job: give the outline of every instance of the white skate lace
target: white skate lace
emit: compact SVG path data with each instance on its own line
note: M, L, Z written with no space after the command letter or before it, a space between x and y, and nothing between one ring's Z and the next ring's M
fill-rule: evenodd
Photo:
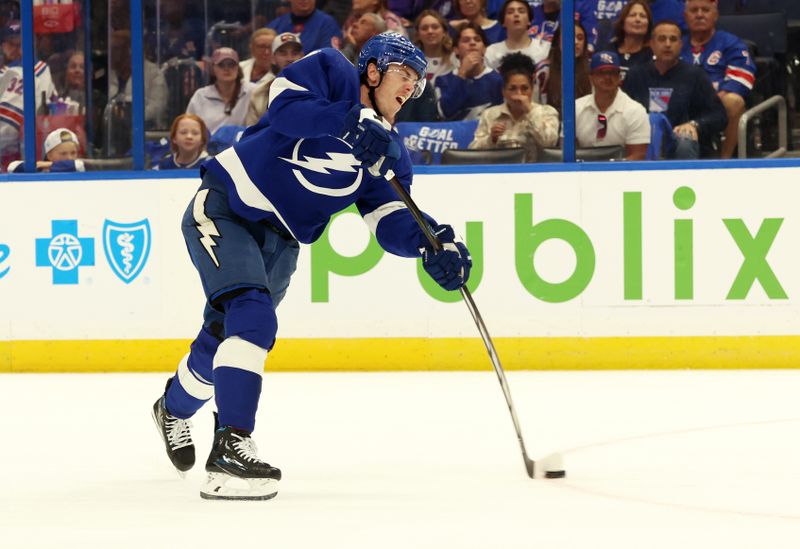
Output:
M257 448L255 443L251 437L244 437L235 434L231 435L238 440L232 444L233 448L237 451L242 458L250 462L260 462L260 461L257 455Z
M175 450L192 445L191 433L190 429L192 425L191 421L174 417L175 416L169 416L165 419L167 436L171 449Z

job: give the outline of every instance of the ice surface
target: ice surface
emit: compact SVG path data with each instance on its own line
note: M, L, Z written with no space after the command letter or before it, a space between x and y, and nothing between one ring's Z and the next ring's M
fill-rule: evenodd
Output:
M558 372L507 372L529 453L535 458L562 451L568 476L563 480L531 480L526 477L512 423L493 371L465 373L400 373L266 374L255 437L262 457L284 470L279 496L267 502L219 502L202 500L198 494L212 429L210 405L194 418L199 463L182 481L170 467L150 417L150 407L162 390L167 375L0 375L0 466L6 480L0 494L0 546L4 548L236 548L240 547L381 549L410 548L580 548L800 548L800 371Z

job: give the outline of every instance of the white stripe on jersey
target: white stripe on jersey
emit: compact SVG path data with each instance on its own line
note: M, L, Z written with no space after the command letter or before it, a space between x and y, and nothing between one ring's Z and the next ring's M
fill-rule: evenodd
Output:
M378 224L381 219L394 212L399 210L406 209L406 205L400 201L392 201L382 205L363 217L370 231L374 234L376 234Z
M237 193L242 202L249 207L272 213L276 215L285 228L296 238L290 227L277 210L264 194L262 194L247 173L234 147L230 147L215 157L221 166L226 170L234 184Z
M209 400L214 394L214 386L209 381L198 379L200 374L196 374L189 369L188 364L189 353L187 353L180 362L177 369L178 380L182 388L191 396L200 400Z
M288 90L292 90L304 92L310 91L306 88L290 81L284 77L277 77L272 83L270 87L269 100L270 105L281 92Z
M236 336L232 336L224 340L219 346L215 354L213 361L213 368L224 367L228 367L240 369L254 373L260 376L263 376L264 366L268 351L267 350Z

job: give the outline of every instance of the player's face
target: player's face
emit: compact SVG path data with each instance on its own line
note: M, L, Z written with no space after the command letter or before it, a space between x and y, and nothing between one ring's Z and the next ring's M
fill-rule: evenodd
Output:
M462 59L468 54L474 52L478 52L481 56L485 56L486 47L477 32L471 29L465 29L460 35L456 50L457 58Z
M671 63L677 60L679 56L681 47L681 34L679 28L670 24L662 24L655 28L651 42L651 48L657 61Z
M624 31L626 35L643 36L646 34L648 25L648 19L647 14L644 8L641 4L635 4L629 12L624 22Z
M691 32L702 32L709 31L715 28L718 14L716 3L711 0L688 0L685 7L685 19L688 27Z
M527 99L528 103L532 101L533 87L531 82L525 75L519 74L512 74L505 83L503 89L503 96L507 103L513 100Z
M412 69L406 65L390 64L384 73L383 78L380 84L375 91L375 96L378 108L390 123L394 123L394 117L404 103L412 97L418 77L417 73Z
M173 142L178 151L184 154L196 154L200 149L202 145L202 129L199 123L195 120L184 118L178 124Z
M49 151L47 155L47 160L51 161L68 160L74 160L78 158L78 146L73 142L66 142L58 145Z
M268 35L261 35L254 40L251 49L251 53L255 61L255 63L261 67L270 67L272 63L272 50L271 52L272 43L275 37Z
M279 71L282 70L294 62L302 58L302 47L296 44L288 44L281 47L273 54L274 62L277 66Z
M527 4L520 1L516 1L508 4L508 5L504 13L504 26L508 29L523 29L527 30L530 26L530 21L528 13L528 8Z
M432 16L425 16L420 22L418 32L418 36L423 46L423 50L429 50L440 46L444 37L445 30L436 18Z
M621 81L620 74L620 70L608 68L594 71L590 77L592 83L595 90L608 93L617 90Z
M482 8L482 4L480 0L459 0L458 4L460 13L464 17L468 19L477 17L481 12Z

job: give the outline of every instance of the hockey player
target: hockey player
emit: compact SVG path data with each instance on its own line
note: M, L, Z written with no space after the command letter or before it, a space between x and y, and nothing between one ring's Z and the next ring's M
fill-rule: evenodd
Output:
M724 133L725 138L720 154L722 158L731 158L737 146L739 121L745 110L746 99L755 84L756 66L746 45L736 35L715 28L719 15L716 0L686 0L685 17L690 33L684 37L681 58L685 61L702 67L707 73L725 108L728 120Z
M255 126L249 127L240 141L203 165L201 186L184 215L182 229L193 262L200 275L206 298L203 327L152 410L173 465L181 472L193 467L195 455L188 419L214 395L218 414L212 449L206 463L207 478L200 493L206 499L268 499L276 495L282 472L259 458L252 439L265 359L275 343L277 324L275 308L283 298L296 263L300 243L312 244L323 232L333 214L354 203L382 247L394 255L423 258L423 267L442 287L454 291L467 281L472 263L466 246L455 238L453 228L430 221L446 249L435 254L409 212L385 179L394 176L409 190L412 177L411 161L399 135L392 128L394 117L404 103L423 92L427 65L423 53L401 34L386 32L369 39L360 53L356 69L337 49L319 49L283 70L271 88L269 110ZM248 488L233 487L244 479Z

